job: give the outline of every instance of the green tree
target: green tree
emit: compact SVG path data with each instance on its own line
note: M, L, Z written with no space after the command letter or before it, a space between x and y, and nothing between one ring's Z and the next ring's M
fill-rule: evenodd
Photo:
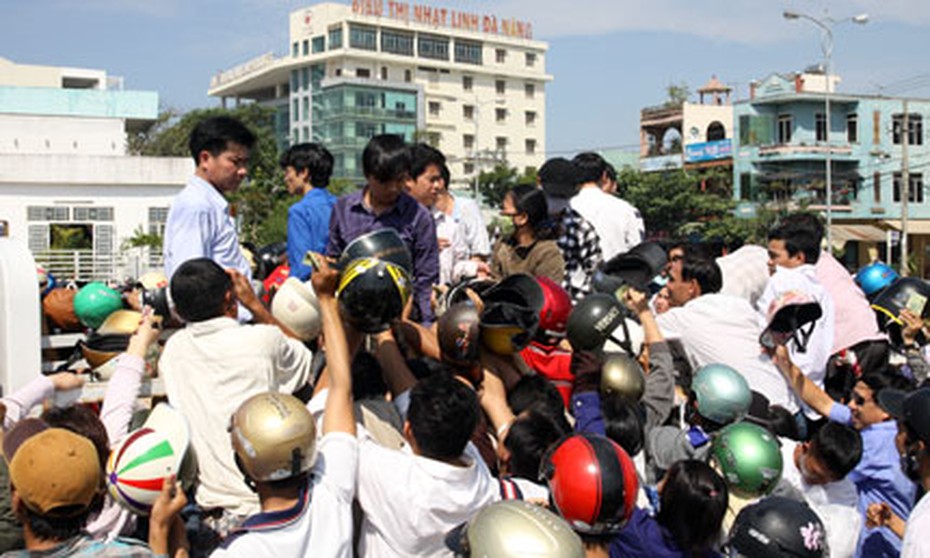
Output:
M522 174L515 168L500 164L491 170L480 173L478 180L478 189L484 205L490 207L499 207L506 193L515 186L521 184L536 184L536 169L531 167Z
M666 87L666 91L668 98L664 105L668 108L672 108L681 107L689 98L691 94L690 90L686 82L681 82L677 84L670 84Z

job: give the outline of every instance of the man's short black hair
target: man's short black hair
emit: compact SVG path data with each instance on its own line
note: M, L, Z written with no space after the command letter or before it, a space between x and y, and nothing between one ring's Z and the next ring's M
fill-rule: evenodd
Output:
M682 261L681 272L681 276L684 281L696 280L701 289L701 294L709 294L719 292L722 287L722 275L718 264L712 259L699 256L686 252L685 258Z
M280 165L282 169L293 167L298 174L305 170L309 171L309 180L311 185L316 188L326 188L333 171L334 159L331 153L323 146L317 143L301 143L291 147L280 157Z
M401 136L392 134L383 134L372 137L364 149L362 156L363 173L367 177L372 177L382 182L400 179L411 174L411 155L407 145Z
M571 429L564 424L535 409L531 409L517 416L502 443L511 454L508 466L510 475L534 481L538 478L542 458L550 446L565 436L571 433Z
M250 150L252 149L256 141L256 136L241 122L234 118L226 116L218 116L204 119L197 124L191 133L189 140L189 149L195 164L199 164L199 156L202 151L208 151L212 156L217 156L227 149L230 143L236 143Z
M592 152L584 152L575 156L572 161L576 167L577 179L579 184L592 182L599 183L602 179L607 171L607 162L599 154Z
M768 240L783 240L789 256L796 256L799 252L804 255L806 264L815 264L819 258L824 231L823 226L818 217L811 213L795 213L785 217L773 226L768 235Z
M474 391L447 373L441 373L419 380L411 390L409 409L407 419L421 455L438 460L452 460L460 457L479 422L480 407Z
M226 293L232 289L232 282L230 276L217 264L209 258L197 258L184 262L173 274L170 281L170 292L178 315L188 322L197 322L223 316L226 302Z
M834 480L841 480L858 465L862 455L862 440L859 431L850 426L837 422L829 421L817 430L810 439L810 446L809 450L823 462L834 476Z
M443 181L443 188L448 191L451 186L451 174L448 167L445 163L440 166L440 174Z
M426 171L430 165L435 165L440 172L445 164L446 159L443 153L437 149L423 142L410 146L411 160L411 169L410 176L415 180Z
M22 505L19 510L24 523L35 537L43 541L65 541L79 535L83 530L88 519L92 512L92 508L88 507L73 514L66 514L62 516L41 515ZM57 511L61 512L65 508L59 507Z

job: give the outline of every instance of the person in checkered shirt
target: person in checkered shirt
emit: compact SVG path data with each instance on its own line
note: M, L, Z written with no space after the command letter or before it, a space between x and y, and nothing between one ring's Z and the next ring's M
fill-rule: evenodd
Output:
M565 276L562 285L576 302L591 291L591 279L597 267L603 259L600 244L600 239L593 226L578 213L569 206L569 200L577 191L577 180L575 166L571 161L563 158L554 158L547 160L537 173L538 183L546 194L550 215L558 223L560 232L557 242L565 261Z

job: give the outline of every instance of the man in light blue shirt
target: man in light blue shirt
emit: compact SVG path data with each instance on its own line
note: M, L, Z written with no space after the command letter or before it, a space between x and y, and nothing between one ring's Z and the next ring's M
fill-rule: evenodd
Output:
M303 143L290 147L281 158L280 164L285 174L285 183L290 194L302 196L300 200L289 208L287 231L287 251L290 269L290 275L304 281L310 278L311 268L302 262L307 251L324 253L329 239L329 223L332 210L337 198L326 190L333 168L334 160L329 151L318 143Z

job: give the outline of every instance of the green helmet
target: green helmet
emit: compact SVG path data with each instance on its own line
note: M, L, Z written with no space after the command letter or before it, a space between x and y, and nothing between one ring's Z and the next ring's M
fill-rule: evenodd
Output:
M641 366L635 359L624 353L608 353L602 366L600 390L602 397L617 397L633 403L639 402L645 390L645 376Z
M783 461L779 445L774 435L760 426L745 422L740 422L728 426L718 432L713 441L711 449L711 460L726 481L731 492L743 498L756 498L770 493L779 481L782 473Z
M122 297L118 292L108 287L103 282L91 282L80 289L75 296L73 302L75 314L85 327L96 328L100 326L110 314L123 307Z
M520 500L508 500L495 503L483 508L466 524L450 533L446 538L446 544L458 556L506 558L528 557L551 558L584 558L585 552L581 539L563 519L543 507Z
M736 370L724 364L710 364L702 367L698 370L692 382L691 388L695 395L697 406L697 411L701 416L717 423L725 425L741 419L748 411L752 400L752 393L745 378Z

